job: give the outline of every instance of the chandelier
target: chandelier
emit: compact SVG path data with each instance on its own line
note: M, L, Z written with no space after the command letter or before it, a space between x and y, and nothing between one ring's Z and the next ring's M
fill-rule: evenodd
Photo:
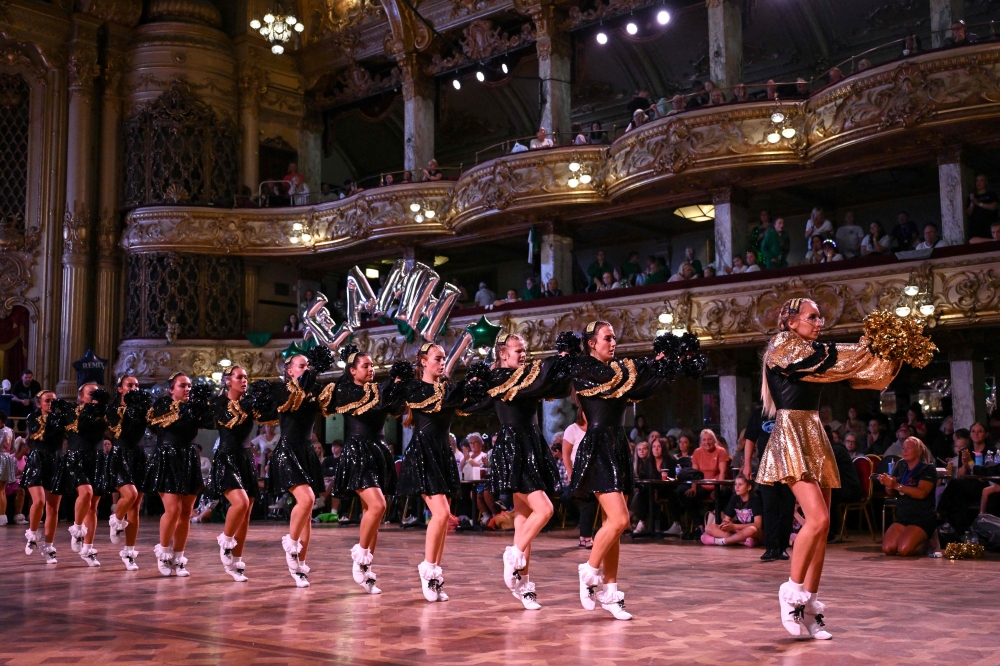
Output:
M779 142L783 136L786 139L792 139L796 134L796 129L788 123L788 119L786 114L782 109L779 99L775 97L775 106L771 114L770 119L771 123L766 135L766 140L771 144L775 144Z
M936 323L934 316L936 312L933 295L929 279L921 279L915 270L910 276L906 284L900 291L894 311L897 316L904 318L913 318L923 324L934 327Z
M304 25L292 14L284 14L280 2L273 10L266 13L261 20L255 19L251 20L250 26L253 30L257 30L271 45L271 52L280 56L284 51L284 44L290 40L294 32L301 34L304 30Z

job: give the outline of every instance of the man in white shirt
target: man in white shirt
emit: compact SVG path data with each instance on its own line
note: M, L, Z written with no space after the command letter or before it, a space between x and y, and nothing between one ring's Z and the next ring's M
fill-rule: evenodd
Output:
M540 127L535 139L532 139L529 145L531 150L550 148L554 147L554 141L549 137L547 137L547 132L544 127Z
M481 282L479 285L479 289L476 293L474 299L477 306L483 307L487 307L494 304L497 299L496 294L491 290L489 290L485 282Z
M923 250L932 249L945 246L945 243L938 236L938 232L936 226L932 224L927 224L924 228L924 241L915 246L914 250Z
M847 212L844 219L844 224L836 230L835 238L837 247L842 255L846 258L853 258L861 255L860 250L861 243L865 235L864 230L857 223L853 212Z

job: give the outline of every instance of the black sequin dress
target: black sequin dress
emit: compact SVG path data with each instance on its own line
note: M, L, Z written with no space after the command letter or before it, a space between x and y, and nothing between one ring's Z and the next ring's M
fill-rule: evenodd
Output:
M229 490L240 489L245 490L249 498L255 500L259 498L259 490L253 456L249 443L249 437L254 426L254 410L246 393L240 401L232 400L225 396L217 396L213 402L214 415L219 435L219 442L213 462L208 494L215 499L222 497Z
M380 384L372 382L360 386L354 383L347 374L344 379L328 386L321 395L320 401L325 415L336 413L344 415L344 447L333 481L333 494L341 495L373 487L379 487L386 496L395 493L397 483L394 453L384 440L384 427L387 417L401 413L405 405L406 383L388 379Z
M458 467L449 438L451 422L457 411L469 404L480 403L483 395L467 396L467 382L439 382L434 384L415 379L409 381L405 387L406 403L413 413L413 436L403 455L397 494L401 496L422 495L459 495L461 486Z
M273 390L281 437L270 458L269 489L270 494L279 495L296 486L309 485L317 495L325 490L322 468L312 443L312 435L320 406L317 398L320 391L315 370L309 367L299 380L291 379L286 382L273 385ZM261 421L271 421L274 415L261 415Z
M115 488L133 484L141 491L146 476L148 463L146 454L141 445L148 423L148 410L129 409L119 396L116 404L112 404L108 413L108 424L113 437L113 448L107 459L107 474L110 484Z
M155 401L148 415L149 426L157 436L157 445L148 463L143 490L148 493L160 493L184 495L197 495L203 488L200 457L194 443L199 430L212 428L214 424L209 406L188 401L184 402L175 401L168 397L163 397Z
M607 365L591 356L579 356L573 361L572 376L580 404L587 418L588 429L577 449L570 489L576 497L585 497L593 493L621 492L629 497L634 489L632 458L624 423L624 414L629 402L636 402L649 397L666 387L672 379L665 363L650 358L614 359Z
M107 428L106 413L106 405L82 404L77 406L74 414L68 418L66 426L67 452L60 458L49 489L53 494L64 495L81 486L90 485L95 496L102 496L114 489L109 486L106 470L103 443Z
M21 486L27 488L40 486L47 489L52 485L65 434L64 425L58 416L50 413L47 417L43 417L42 412L35 410L27 418L27 431L30 450L21 479Z
M472 408L476 412L495 408L501 427L495 438L490 460L490 476L487 484L490 491L496 495L511 493L554 492L560 480L555 460L539 429L537 413L540 400L565 397L569 392L571 359L557 356L543 360L530 361L516 369L498 368L490 371L488 382L489 400Z

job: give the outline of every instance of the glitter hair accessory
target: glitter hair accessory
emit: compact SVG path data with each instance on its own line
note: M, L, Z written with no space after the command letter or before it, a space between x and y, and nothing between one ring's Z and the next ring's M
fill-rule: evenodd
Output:
M586 333L589 334L593 333L596 327L598 322L596 321L591 321L587 326L585 330Z

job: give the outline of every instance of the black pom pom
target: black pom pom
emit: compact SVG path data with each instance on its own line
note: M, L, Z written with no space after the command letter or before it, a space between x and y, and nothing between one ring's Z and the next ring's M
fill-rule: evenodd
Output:
M400 360L394 362L390 369L390 376L393 380L398 379L402 382L405 382L411 380L415 377L415 372L413 364L404 360Z
M128 392L124 395L123 400L128 410L129 409L141 410L144 414L152 405L153 398L150 393L143 389L137 389Z
M110 401L110 393L105 389L100 387L93 390L91 394L91 398L101 409L105 409Z
M320 374L326 372L333 365L334 359L332 351L324 345L316 345L306 352L310 367Z
M566 352L573 357L582 353L582 347L580 338L572 332L567 331L558 334L555 346L558 353Z
M189 401L201 405L206 404L211 401L214 393L214 388L211 384L197 384L190 390Z
M485 362L477 361L470 365L467 371L466 376L467 384L469 383L468 380L475 379L481 380L476 383L488 383L490 375L490 368Z
M468 381L469 378L467 374L465 385L465 399L467 403L475 404L484 401L488 395L488 385L483 381Z
M354 344L348 344L341 349L339 355L340 360L345 363L348 363L348 360L352 354L356 354L360 351L358 346Z
M253 382L248 388L247 395L254 411L259 415L263 415L268 414L274 410L275 406L275 400L271 384L268 380L260 379Z
M571 373L575 359L575 357L571 355L565 356L561 355L556 357L553 363L551 372L555 375L565 375Z
M663 358L656 362L656 372L658 376L673 379L682 374L690 378L697 378L702 375L707 364L706 356L700 351L700 343L697 337L691 333L686 333L679 337L669 334L658 336L653 344L654 353L658 355L663 354Z
M75 406L71 403L63 399L57 399L52 401L50 408L50 419L59 419L75 413Z

